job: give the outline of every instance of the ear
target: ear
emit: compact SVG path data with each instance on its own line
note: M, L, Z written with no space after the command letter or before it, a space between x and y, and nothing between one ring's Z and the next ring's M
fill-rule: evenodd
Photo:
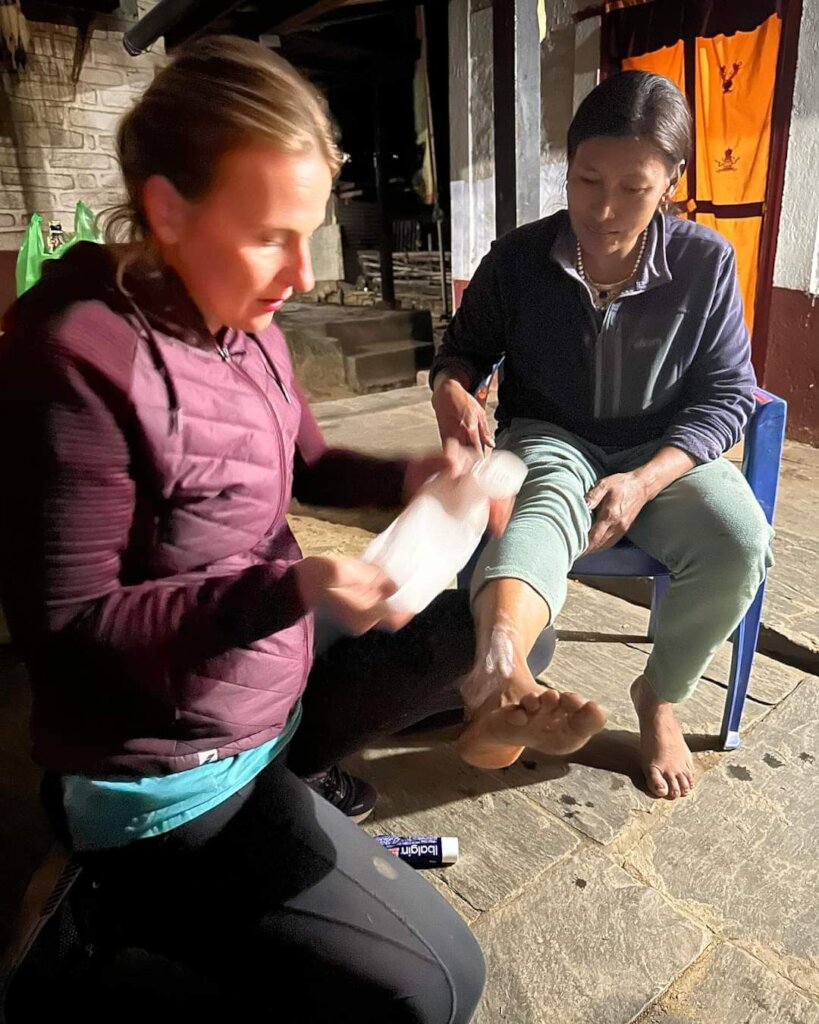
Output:
M167 178L159 175L153 175L147 179L143 187L142 200L146 218L152 234L159 244L165 246L175 245L179 240L188 210L188 203Z
M667 191L669 198L672 196L684 173L686 166L686 162L683 158L673 169L671 173L669 187Z

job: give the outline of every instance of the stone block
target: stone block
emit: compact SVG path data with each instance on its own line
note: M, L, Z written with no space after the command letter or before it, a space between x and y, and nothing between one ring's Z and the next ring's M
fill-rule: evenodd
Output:
M47 189L72 188L74 184L73 176L46 171L9 169L4 169L0 174L4 186L21 186L26 189L34 187Z
M313 273L316 281L329 281L344 280L344 266L340 228L338 224L331 224L319 227L310 238L310 252L313 265Z
M98 110L73 109L69 111L69 120L74 127L85 129L92 129L104 132L114 132L120 116L116 113Z
M690 799L681 802L662 830L645 837L627 853L626 865L676 904L710 924L719 935L740 945L810 996L819 998L819 839L819 687L809 678L765 718L764 726L755 731L745 746L727 756Z
M807 998L781 977L738 948L724 942L711 951L684 974L636 1024L819 1024L819 1003Z
M80 80L81 85L86 85L105 87L114 87L122 85L125 81L126 77L126 73L124 69L110 68L99 68L87 66L82 69ZM100 95L105 96L104 91ZM123 57L124 61L128 57Z
M70 151L66 152L52 153L50 161L54 168L93 170L112 170L117 166L114 157L103 154Z
M467 766L449 745L440 743L432 747L392 747L368 749L355 763L364 777L378 788L380 799L368 830L375 834L458 836L461 856L454 866L435 874L436 879L478 915L509 900L578 846L579 838L519 793L499 785L492 775Z
M479 919L474 926L488 963L487 989L475 1019L476 1024L628 1024L702 953L708 933L672 909L656 892L635 880L596 848L584 848L529 883L521 896L509 905Z
M21 126L17 133L18 145L25 147L39 147L51 149L63 148L72 149L80 149L83 145L83 136L81 132L54 127L30 126Z

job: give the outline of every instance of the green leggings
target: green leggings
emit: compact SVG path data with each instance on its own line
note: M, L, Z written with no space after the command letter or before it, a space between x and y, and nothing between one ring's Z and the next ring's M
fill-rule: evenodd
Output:
M722 458L694 467L645 506L629 531L629 539L669 568L672 579L659 611L653 648L644 674L658 697L676 703L689 697L717 648L728 639L744 615L773 560L770 549L773 533L745 479L731 462ZM583 497L601 477L633 469L647 462L660 448L656 442L611 454L554 425L531 419L516 419L498 438L498 447L512 451L524 460L530 470L517 500L512 519L503 537L489 542L472 577L472 597L488 579L517 578L532 586L549 606L553 623L566 600L568 571L586 547L592 519Z

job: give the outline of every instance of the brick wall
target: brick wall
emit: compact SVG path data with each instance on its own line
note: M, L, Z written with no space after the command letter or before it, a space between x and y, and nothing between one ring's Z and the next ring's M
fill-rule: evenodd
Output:
M136 19L120 15L96 18L76 83L72 77L78 33L73 27L30 22L31 44L27 69L20 74L4 73L0 112L0 251L17 250L31 212L59 220L67 231L71 229L76 201L82 198L96 214L120 201L120 185L113 145L117 119L142 92L164 60L162 44L157 44L155 53L130 58L122 46L122 34ZM154 2L139 2L141 16Z

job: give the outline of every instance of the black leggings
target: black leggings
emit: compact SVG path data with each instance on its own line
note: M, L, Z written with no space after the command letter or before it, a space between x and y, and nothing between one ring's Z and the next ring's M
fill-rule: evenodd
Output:
M316 658L303 699L303 720L289 750L288 765L300 776L323 770L364 747L375 736L392 734L436 714L463 708L458 682L473 667L475 642L473 622L466 592L446 591L402 630L393 634L374 630L362 636L339 639Z
M236 1019L318 1024L462 1024L471 1019L483 988L484 966L479 947L461 918L421 876L382 850L368 835L316 795L292 772L316 772L359 748L378 733L397 731L431 714L460 706L457 680L471 665L474 649L472 622L465 595L448 591L398 635L376 634L338 641L317 660L305 697L303 721L286 758L279 758L244 789L207 814L162 836L84 858L104 909L103 932L116 937L116 946L130 945L156 953L207 978L213 990L205 999L209 1019L219 1020L221 1009Z

